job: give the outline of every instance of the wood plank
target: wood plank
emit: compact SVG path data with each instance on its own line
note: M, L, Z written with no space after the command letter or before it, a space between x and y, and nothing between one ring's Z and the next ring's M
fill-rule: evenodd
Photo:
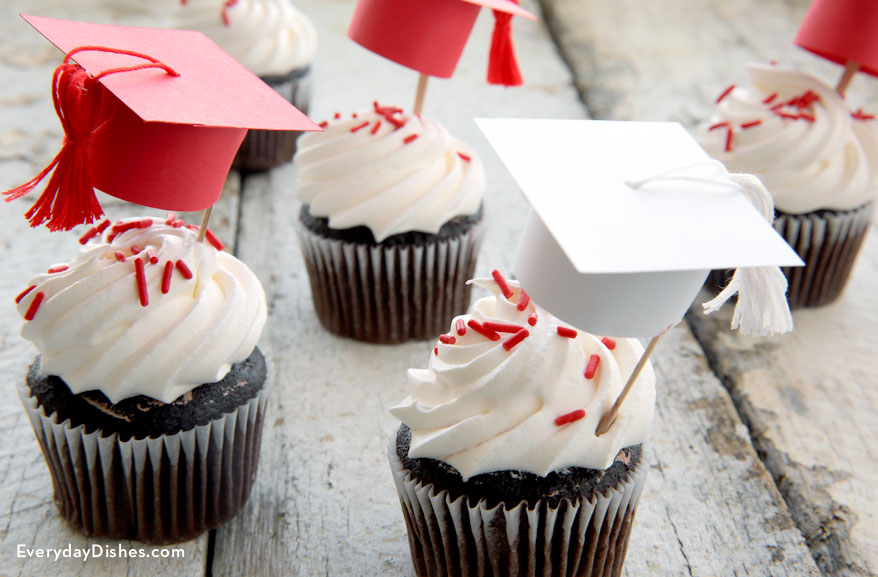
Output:
M308 281L293 228L300 204L294 200L297 172L291 166L245 180L238 254L264 282L270 304L269 322L260 345L274 364L274 384L259 476L245 513L217 532L213 574L231 576L256 572L266 575L412 575L405 529L386 459L387 441L398 424L386 408L406 395L406 368L424 366L433 343L417 342L394 346L367 345L336 337L323 330L314 314ZM653 466L627 558L627 575L820 575L770 478L752 448L727 393L712 374L686 327L674 330L657 353L657 369L661 380L657 418L647 455ZM581 117L584 112L544 29L517 23L517 43L528 85L511 91L481 85L490 19L481 18L453 81L430 81L425 113L438 118L456 135L472 144L485 161L490 181L486 195L489 229L477 270L484 276L493 268L508 270L527 210L526 202L468 118L475 115ZM416 75L379 60L342 38L348 17L339 10L340 4L303 0L298 3L313 16L322 34L313 115L318 121L335 111L350 112L373 101L372 86L381 86L382 101L407 104L414 98ZM353 2L342 3L349 12Z
M878 458L866 440L878 437L873 383L878 382L878 370L874 364L876 305L874 297L878 251L873 233L863 250L847 292L839 302L822 310L795 312L796 332L778 339L754 340L731 335L725 320L708 319L695 310L688 318L715 367L726 383L763 459L775 478L822 571L832 575L868 575L878 572L878 504L873 480L878 478ZM746 62L775 60L814 73L834 85L842 70L794 46L791 42L809 1L743 0L736 2L709 1L700 3L661 2L544 0L547 18L575 75L578 88L594 115L599 118L678 120L690 126L707 115L717 94L730 83L743 81ZM849 101L873 110L878 104L874 79L859 75L848 95Z

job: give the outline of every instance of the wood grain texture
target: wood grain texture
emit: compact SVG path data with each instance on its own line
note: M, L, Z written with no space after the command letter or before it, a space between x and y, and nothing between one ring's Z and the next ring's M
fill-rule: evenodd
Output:
M755 445L773 475L821 569L829 575L868 575L878 573L878 500L874 481L878 476L878 459L869 440L878 438L874 385L878 380L874 359L877 307L874 295L878 257L874 231L863 249L846 293L839 302L823 309L795 312L796 331L791 335L762 341L735 336L728 329L728 320L708 319L695 310L688 317L717 372L729 387L741 416L751 429ZM676 120L691 126L707 116L717 94L731 83L743 81L747 62L774 60L812 73L834 85L843 70L794 46L792 40L808 4L807 0L660 2L544 0L547 18L563 54L572 67L580 93L596 118ZM847 97L854 105L874 109L877 102L874 78L858 75Z

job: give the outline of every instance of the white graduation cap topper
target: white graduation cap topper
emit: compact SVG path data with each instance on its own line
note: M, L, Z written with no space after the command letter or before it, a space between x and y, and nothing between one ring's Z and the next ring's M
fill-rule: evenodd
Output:
M728 174L721 164L711 159L678 123L567 120L479 119L475 120L532 204L513 269L533 300L557 316L581 328L601 335L653 338L612 409L604 415L595 433L601 435L612 426L616 412L661 335L680 321L697 294L711 268L739 268L729 286L705 307L711 312L736 293L740 294L732 326L752 335L790 331L792 322L786 298L786 281L777 266L802 266L802 261L772 227L773 205L769 194L755 176Z
M761 187L755 178L727 174L722 165L711 159L678 123L508 119L479 119L475 120L522 189L533 208L523 233L513 271L537 303L564 320L596 334L649 338L680 321L697 294L710 269L743 267L800 266L803 262L746 197L746 188Z

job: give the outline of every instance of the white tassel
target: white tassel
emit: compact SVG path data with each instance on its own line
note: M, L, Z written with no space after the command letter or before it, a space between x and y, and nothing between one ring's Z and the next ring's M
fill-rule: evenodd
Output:
M793 329L793 321L786 295L788 284L786 278L778 266L767 267L745 267L737 269L729 284L713 299L703 304L704 314L709 314L721 308L724 303L737 293L738 297L731 324L731 329L739 329L743 334L761 336L787 333ZM729 177L770 224L774 221L774 205L770 194L758 178L749 174L730 174Z
M702 305L706 315L718 310L732 297L737 294L738 298L731 324L731 329L739 329L743 334L761 336L786 333L793 329L793 321L786 296L788 280L777 266L763 267L743 267L736 270L729 284L713 299ZM770 224L774 218L774 205L771 195L758 178L749 174L728 174L721 163L711 160L702 163L670 170L649 178L625 183L634 188L640 188L650 182L658 180L682 180L727 187L731 185L740 190ZM685 173L694 169L711 166L721 169L725 179Z

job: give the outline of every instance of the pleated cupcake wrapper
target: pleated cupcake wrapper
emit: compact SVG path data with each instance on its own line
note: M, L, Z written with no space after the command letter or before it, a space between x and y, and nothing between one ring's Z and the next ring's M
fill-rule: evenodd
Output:
M484 218L461 234L418 245L392 246L359 244L323 237L310 231L299 220L296 225L309 275L316 313L322 324L331 332L366 342L381 343L399 343L407 340L432 339L448 330L452 317L464 313L468 308L471 290L465 283L472 277L484 229Z
M242 143L232 164L232 168L248 171L263 171L291 161L296 149L296 140L301 135L299 131L249 130ZM263 77L262 79L303 113L307 114L310 104L312 89L312 79L311 66L293 71L284 77Z
M190 430L157 438L120 440L117 434L102 438L98 432L87 433L83 425L72 427L69 420L57 423L57 412L47 416L26 385L21 384L19 392L51 474L56 504L62 516L86 534L138 540L160 544L189 540L235 516L247 500L257 471L262 426L268 395L267 385L254 397L234 411Z
M436 491L433 485L424 486L410 475L396 454L395 435L390 445L390 461L406 524L415 572L418 577L497 577L501 576L542 577L616 577L621 575L631 528L649 466L643 459L620 485L588 500L582 499L572 503L566 499L553 508L541 500L530 510L525 502L508 510L502 503L490 509L484 499L471 505L465 496L453 501L447 491Z
M787 267L781 268L788 280L788 301L792 309L822 306L833 302L841 295L852 270L858 253L871 223L874 202L870 202L856 209L839 212L825 211L795 215L780 212L774 222L775 228L806 263L804 267ZM707 283L709 289L717 293L731 278L731 271L719 270L710 272Z

